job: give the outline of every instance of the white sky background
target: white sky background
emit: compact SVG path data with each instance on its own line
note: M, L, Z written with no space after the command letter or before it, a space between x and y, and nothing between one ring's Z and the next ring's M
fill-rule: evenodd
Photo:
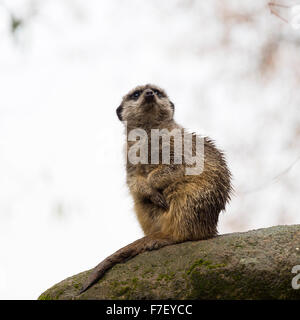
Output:
M220 1L201 2L185 1L120 1L64 1L52 0L36 1L37 13L31 16L30 1L0 1L0 291L0 299L35 299L46 289L67 277L92 267L114 251L142 236L141 230L135 218L125 181L124 159L122 154L124 139L123 128L115 113L123 95L134 86L150 82L164 87L175 105L175 119L189 130L208 135L225 151L233 174L236 193L226 212L220 215L219 233L239 231L281 224L299 224L299 209L300 163L295 161L300 155L300 33L270 14L265 1L228 1L228 8L223 8ZM7 8L17 16L28 17L13 38L9 30L9 16ZM251 19L246 21L237 17L231 18L229 13L247 14ZM290 169L278 178L274 179L294 163ZM268 63L264 66L264 57Z

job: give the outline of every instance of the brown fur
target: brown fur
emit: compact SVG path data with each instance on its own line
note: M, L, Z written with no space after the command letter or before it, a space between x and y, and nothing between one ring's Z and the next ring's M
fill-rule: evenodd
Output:
M226 204L230 199L230 194L232 189L230 181L231 176L226 164L223 153L218 150L209 138L204 138L204 171L198 175L185 175L186 163L174 164L173 140L171 139L171 148L170 165L162 164L161 157L158 164L139 164L134 165L127 161L127 183L134 202L134 207L139 222L146 236L121 249L103 261L95 268L81 292L83 292L99 279L107 270L117 263L123 262L144 251L156 249L172 244L190 240L201 240L217 236L217 225L219 214L224 209ZM173 120L174 106L164 91L158 87L150 84L137 87L124 96L121 104L117 110L119 119L127 122L127 129L143 128L148 134L149 151L148 153L149 163L151 159L150 152L150 129L180 129L183 137L185 130ZM146 101L145 93L149 90L155 92L153 101ZM132 97L133 92L140 91L140 96L136 98ZM127 142L127 148L131 147L134 142ZM195 151L195 138L193 144L193 154Z

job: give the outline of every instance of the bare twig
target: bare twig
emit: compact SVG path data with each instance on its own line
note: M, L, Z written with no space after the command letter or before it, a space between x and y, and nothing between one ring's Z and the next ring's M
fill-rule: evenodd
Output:
M269 2L268 5L270 9L271 14L273 14L283 21L287 23L289 23L289 21L280 15L279 12L275 11L276 7L283 8L284 8L288 9L289 7L290 6L275 3L273 2Z
M262 190L268 187L272 184L276 182L289 172L296 164L300 159L300 154L287 168L278 174L269 181L263 184L262 185L251 190L244 191L240 192L236 192L244 195L245 195L257 192Z

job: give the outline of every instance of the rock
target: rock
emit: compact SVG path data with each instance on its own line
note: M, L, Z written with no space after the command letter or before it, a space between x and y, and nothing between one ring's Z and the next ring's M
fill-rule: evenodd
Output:
M105 275L99 282L82 294L78 296L80 288L91 270L75 275L55 285L42 294L38 299L179 299L300 299L300 291L292 288L292 279L298 275L292 272L292 268L296 265L300 265L300 225L293 225L289 226L279 226L242 233L225 234L212 239L201 241L187 242L162 248L156 251L143 253L123 264L118 264L109 271Z

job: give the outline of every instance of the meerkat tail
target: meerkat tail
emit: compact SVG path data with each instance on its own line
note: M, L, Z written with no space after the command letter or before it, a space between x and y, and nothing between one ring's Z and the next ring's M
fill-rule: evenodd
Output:
M120 249L105 259L95 267L84 284L79 294L83 293L95 283L104 275L107 270L111 268L118 263L126 262L126 261L143 252L147 251L156 250L165 246L171 245L179 242L167 238L160 233L155 233L137 240L130 244Z

